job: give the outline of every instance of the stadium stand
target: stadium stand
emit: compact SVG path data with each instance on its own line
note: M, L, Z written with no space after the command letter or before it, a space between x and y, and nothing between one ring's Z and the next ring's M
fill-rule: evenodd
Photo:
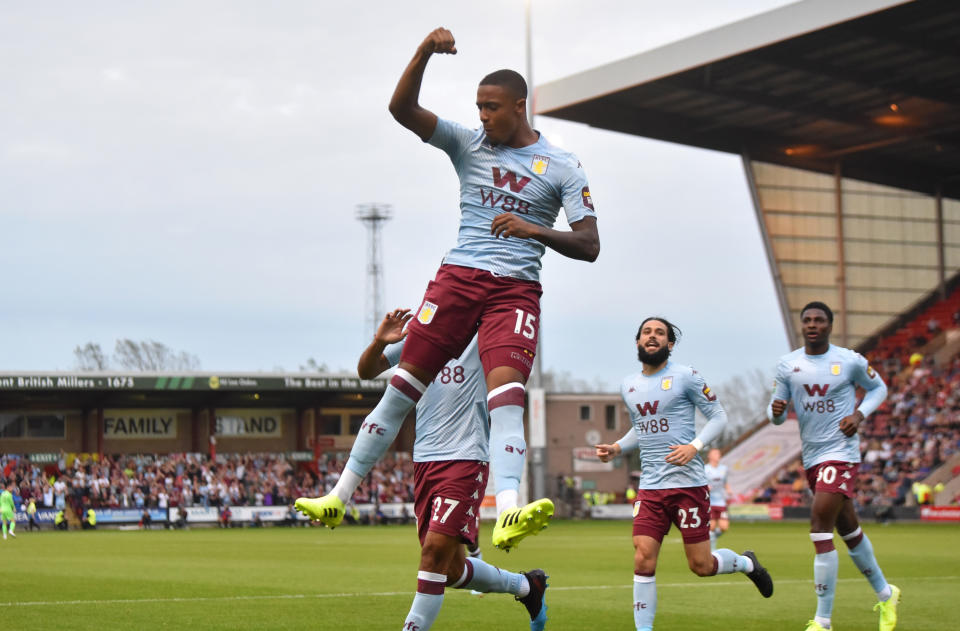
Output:
M215 461L203 454L183 453L164 455L132 455L106 456L99 462L85 456L69 459L64 453L58 463L39 465L17 455L4 455L0 460L3 482L12 481L16 483L22 502L34 498L40 508L65 507L68 521L80 523L76 516L90 508L129 509L167 509L176 507L287 506L300 495L323 495L333 488L346 462L333 454L316 465L300 465L277 454L220 454ZM380 461L354 495L354 504L404 503L413 501L413 463L408 454L402 452Z
M883 366L888 375L897 373L910 363L910 357L917 353L928 356L938 353L941 361L947 356L955 354L960 348L960 286L953 282L954 287L948 296L910 314L905 322L875 342L871 340L861 347L873 363Z

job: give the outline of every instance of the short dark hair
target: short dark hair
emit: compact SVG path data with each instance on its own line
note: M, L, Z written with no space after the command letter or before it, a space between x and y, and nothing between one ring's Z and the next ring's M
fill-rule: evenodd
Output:
M826 315L829 323L832 324L834 317L832 310L824 303L819 301L812 301L803 307L800 313L801 319L806 311L810 309L818 309L823 311Z
M522 75L513 70L507 69L502 69L493 72L487 75L480 81L479 85L494 85L503 87L512 93L519 99L527 98L527 84Z
M668 342L674 343L683 335L680 329L665 318L660 316L650 316L643 321L638 329L635 340L640 339L642 329L646 323L652 320L663 322L667 329Z

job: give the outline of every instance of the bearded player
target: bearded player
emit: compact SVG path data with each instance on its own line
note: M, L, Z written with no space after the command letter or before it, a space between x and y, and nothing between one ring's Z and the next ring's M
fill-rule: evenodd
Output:
M896 626L900 589L888 583L876 560L871 542L861 529L853 502L860 459L858 428L863 421L884 402L887 392L886 386L864 357L852 350L829 344L834 314L823 302L810 302L800 313L805 346L780 358L771 402L766 412L772 423L779 425L785 421L788 403L792 401L799 422L802 447L802 461L814 498L811 510L810 538L815 548L814 577L817 606L815 617L807 623L806 631L823 631L831 628L831 618L838 575L838 554L832 541L835 528L845 543L852 561L868 580L879 600L874 608L880 612L879 631L892 631ZM863 401L857 406L856 390L859 385L866 392Z
M389 105L393 118L420 138L448 155L460 180L460 223L457 245L448 252L434 280L429 283L396 369L383 397L364 422L383 430L383 434L360 431L338 485L325 497L297 503L298 508L331 527L341 522L348 489L362 479L395 438L404 418L449 359L459 357L476 334L485 377L490 423L490 455L498 515L492 538L495 546L509 551L522 539L543 529L554 512L553 502L543 498L519 508L519 487L526 449L523 426L526 381L533 366L540 321L540 259L548 247L569 258L594 261L600 253L596 217L584 170L575 156L550 144L526 119L527 87L521 75L511 70L494 71L479 82L476 102L482 127L474 130L438 117L418 103L421 82L429 59L435 54L457 54L456 43L450 31L439 27L425 38L401 76ZM552 229L562 206L571 230Z
M652 631L657 605L655 572L663 538L674 524L680 531L689 568L700 577L738 572L746 574L765 598L773 594L773 579L749 549L741 555L729 549L711 550L709 542L709 492L699 451L707 444L719 437L726 423L725 411L700 374L692 368L668 361L680 330L663 317L648 317L637 331L636 342L642 372L624 378L620 392L630 414L633 427L617 443L596 445L597 456L605 462L620 454L639 450L642 470L637 499L634 506L633 543L635 549L633 612L637 631ZM698 435L695 430L695 412L698 408L709 420Z

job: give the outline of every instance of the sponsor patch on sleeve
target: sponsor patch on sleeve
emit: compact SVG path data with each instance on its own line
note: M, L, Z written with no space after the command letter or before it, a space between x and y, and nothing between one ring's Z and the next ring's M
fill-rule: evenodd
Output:
M591 194L588 185L582 188L581 194L583 205L595 213L595 209L592 200Z
M702 392L707 400L712 402L717 400L717 396L713 394L710 388L705 384L703 387Z

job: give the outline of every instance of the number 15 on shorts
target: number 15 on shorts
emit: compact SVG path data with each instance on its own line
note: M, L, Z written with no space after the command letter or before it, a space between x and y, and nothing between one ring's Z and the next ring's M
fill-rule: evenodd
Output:
M524 312L522 309L515 309L517 316L514 332L516 334L520 334L529 339L534 339L536 332L536 318L533 314Z

